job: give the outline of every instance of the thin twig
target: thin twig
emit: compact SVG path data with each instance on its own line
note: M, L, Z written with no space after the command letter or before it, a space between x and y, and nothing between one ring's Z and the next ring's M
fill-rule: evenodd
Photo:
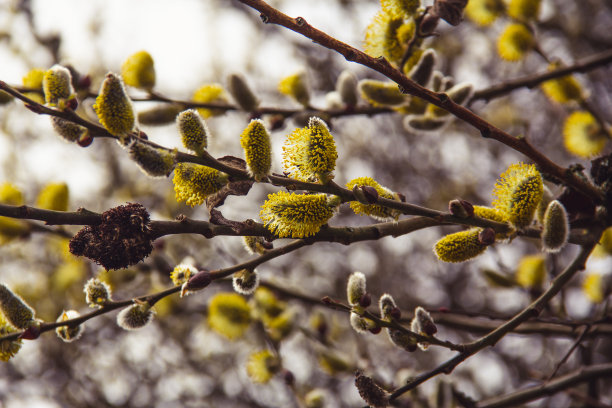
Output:
M512 80L506 81L481 90L475 91L472 100L483 100L487 101L507 94L517 89L524 88L533 88L548 80L558 78L578 72L586 72L606 65L612 61L612 49L585 58L571 65L544 72L526 76Z
M502 396L489 399L477 403L476 408L492 408L515 407L528 402L550 395L552 395L560 391L590 380L603 378L612 376L612 363L605 363L581 368L556 379L542 384Z
M560 361L556 364L555 368L548 378L548 381L555 377L558 371L584 339L589 331L591 326L586 325L581 331L578 337Z

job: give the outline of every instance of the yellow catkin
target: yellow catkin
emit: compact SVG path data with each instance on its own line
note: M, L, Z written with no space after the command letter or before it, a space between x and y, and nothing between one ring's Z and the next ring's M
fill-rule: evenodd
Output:
M543 183L542 178L535 166L522 163L518 163L512 165L504 172L496 183L493 194L496 198L493 202L493 206L499 211L503 212L507 217L509 222L518 228L524 228L530 224L535 214L535 212L543 196Z
M518 284L526 288L539 288L543 285L546 275L545 258L541 255L530 255L524 257L521 259L517 268L515 277Z
M251 323L251 309L247 302L241 295L234 293L220 293L211 298L208 309L208 323L211 328L218 333L223 335L229 339L232 340L242 336Z
M480 243L479 239L480 227L467 230L445 236L436 243L434 247L434 251L436 255L441 261L453 263L463 262L476 257L481 254L486 250L487 246Z
M154 66L154 61L152 57L148 52L143 50L135 53L126 59L121 68L121 73L126 85L147 90L151 90L155 86L156 80L156 74Z
M586 111L575 111L566 118L563 129L563 139L565 148L571 153L580 157L587 158L597 155L602 152L610 137L601 128L592 114Z
M299 194L281 191L269 195L260 212L260 217L268 230L281 238L287 237L298 238L303 238L316 234L320 229L333 215L333 207L329 204L327 195L323 194Z
M497 44L497 49L499 54L502 59L513 62L523 59L528 51L532 49L535 44L535 41L532 33L522 24L509 24L502 33L498 39Z
M240 141L242 147L245 153L246 162L249 173L255 180L260 181L269 174L271 167L271 144L269 134L265 127L264 122L258 119L253 119L242 133Z

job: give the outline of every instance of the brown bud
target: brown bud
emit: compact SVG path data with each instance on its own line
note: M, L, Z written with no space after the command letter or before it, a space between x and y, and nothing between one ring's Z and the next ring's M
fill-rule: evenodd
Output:
M395 307L391 310L390 315L393 319L398 320L401 318L401 310L397 307Z
M423 17L420 22L418 29L418 34L421 36L428 36L432 34L436 28L438 24L440 17L436 14L430 8L426 14Z
M370 331L370 332L375 335L379 334L382 330L383 329L379 326L377 326L368 330Z
M78 105L78 100L74 97L70 99L67 102L66 108L73 111L77 109Z
M82 89L85 90L89 89L91 85L91 79L90 75L83 75L85 76L80 76L75 87L80 90Z
M284 381L286 385L293 386L295 382L295 378L294 374L290 371L286 369L284 369L282 373L282 376Z
M205 269L203 269L191 277L183 286L181 292L181 296L184 296L186 293L195 291L200 290L208 286L212 281L212 277L209 271Z
M34 321L29 327L25 329L19 337L21 339L32 340L36 339L40 336L41 332L41 326L40 321Z
M87 147L92 144L94 139L89 132L86 132L81 135L77 141L77 144L82 147Z
M433 11L440 18L446 21L451 25L456 26L461 23L463 16L463 11L467 4L469 0L434 0Z
M491 228L487 227L480 231L478 235L478 239L481 244L486 246L491 245L495 242L495 231Z
M364 293L359 300L359 305L362 307L367 308L371 303L371 295L368 293Z
M449 202L449 211L452 215L463 219L472 217L474 214L474 209L472 204L467 201L460 199L454 199Z

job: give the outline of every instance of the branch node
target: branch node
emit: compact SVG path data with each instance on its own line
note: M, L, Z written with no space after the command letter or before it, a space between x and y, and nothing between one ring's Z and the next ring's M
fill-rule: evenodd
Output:
M261 12L260 17L261 21L265 24L268 24L269 22L269 18L266 14L262 13Z
M297 26L301 27L305 25L306 25L306 20L302 17L296 17L295 20L295 24L296 22Z
M481 136L484 138L490 138L491 136L491 129L488 127L487 127L480 130Z

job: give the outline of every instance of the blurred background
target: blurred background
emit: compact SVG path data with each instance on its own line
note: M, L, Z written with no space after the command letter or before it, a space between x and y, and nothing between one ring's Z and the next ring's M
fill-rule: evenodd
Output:
M436 347L410 353L393 346L385 335L358 334L351 329L347 315L276 293L277 300L291 313L291 324L279 347L283 367L295 377L294 386L286 385L286 372L265 384L253 384L245 369L249 355L267 346L262 324L252 324L241 338L231 342L207 326L208 301L217 293L232 291L231 282L221 282L187 298L171 297L159 303L154 323L130 333L115 325L116 311L88 321L82 339L68 345L49 332L36 341L26 341L18 355L0 366L0 405L6 407L172 407L187 406L278 407L303 406L307 393L320 389L326 407L364 405L354 385L354 370L359 368L390 390L453 356L452 352ZM262 24L257 12L235 1L208 0L2 1L0 7L0 80L19 87L28 71L61 63L90 76L94 93L108 71L119 72L124 59L143 49L154 57L157 79L156 92L173 99L189 100L198 87L212 82L226 86L228 74L242 73L265 107L300 108L299 104L277 91L279 79L304 69L311 89L311 106L324 110L340 73L349 69L359 80L384 78L282 27ZM516 280L517 267L524 256L540 254L539 241L522 238L494 246L474 261L450 265L437 260L431 248L442 235L460 230L457 226L427 228L405 236L349 245L318 243L266 263L257 269L262 279L318 299L326 295L346 303L346 278L356 269L364 273L375 304L381 294L390 293L407 317L417 305L433 311L444 308L478 322L492 318L508 318L525 307L578 252L573 245L545 258L546 272L542 287L522 286ZM449 200L459 197L478 205L491 205L494 182L508 166L526 158L456 120L435 133L406 130L401 113L391 113L334 117L329 123L339 151L334 180L341 185L356 177L371 176L381 184L406 196L406 201L445 212ZM50 183L66 183L69 189L69 212L81 207L100 212L127 202L142 203L156 220L170 220L181 214L205 221L209 216L205 207L192 208L175 201L171 179L147 178L114 140L98 139L86 149L56 137L47 116L34 114L15 101L0 107L0 182L9 182L22 191L25 204L35 205L39 192ZM54 234L32 232L26 237L3 240L0 250L0 280L22 296L44 321L54 321L64 308L88 312L82 289L88 278L99 275L112 286L114 299L127 299L171 287L169 270L186 259L209 270L231 266L250 258L238 237L167 236L157 241L151 257L129 269L104 272L97 264L68 254L66 240ZM576 336L545 335L508 335L495 348L482 351L459 366L450 376L436 377L401 399L403 406L451 406L447 384L477 400L507 393L547 378L571 346ZM547 70L548 63L535 51L516 64L501 60L496 52L496 39L509 20L504 15L485 28L468 19L455 28L441 22L427 45L437 51L437 69L457 83L470 82L478 91L508 79ZM537 24L538 44L544 54L567 64L611 48L612 5L606 1L543 0ZM507 132L524 136L562 167L577 163L589 168L589 160L569 154L562 142L563 119L575 108L551 102L538 88L523 88L491 101L474 100L470 108ZM303 16L310 24L361 50L366 29L381 6L377 0L309 1L276 0L269 3L291 16ZM582 288L587 275L610 276L612 262L602 247L541 318L583 322L609 317L608 304ZM232 111L206 120L212 135L208 151L214 156L243 156L238 137L251 118L246 112ZM589 96L589 103L609 122L612 118L612 68L604 67L575 76ZM246 197L230 197L222 208L224 216L232 220L259 219L259 209L268 194L279 190L268 184L256 184ZM561 368L560 374L584 365L610 361L610 338L588 337ZM281 173L281 147L288 133L304 125L304 114L283 120L271 134L274 153L273 172ZM150 139L164 146L181 148L175 122L157 126L140 125ZM467 343L484 332L439 324L438 338ZM360 226L377 222L342 206L330 226ZM583 405L573 394L561 392L529 406L567 407ZM598 384L602 402L612 404L609 381ZM81 101L81 111L95 121L91 98ZM159 106L159 102L135 102L138 113ZM505 288L490 280L492 275L510 278ZM129 89L130 96L146 96L141 90ZM75 234L79 227L65 226L67 233ZM561 187L547 184L555 196Z

